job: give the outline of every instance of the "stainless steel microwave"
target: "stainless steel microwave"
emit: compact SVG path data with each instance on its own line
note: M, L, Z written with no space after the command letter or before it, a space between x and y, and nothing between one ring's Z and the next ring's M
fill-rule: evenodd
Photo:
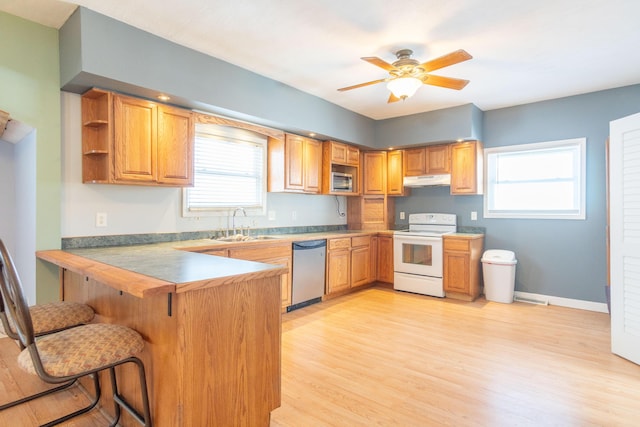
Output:
M352 174L337 172L331 172L331 192L353 192L353 178Z

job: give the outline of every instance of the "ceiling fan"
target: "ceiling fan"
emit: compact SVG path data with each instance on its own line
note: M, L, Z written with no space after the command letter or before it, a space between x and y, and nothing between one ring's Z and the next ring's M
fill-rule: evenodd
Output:
M338 89L338 91L345 91L379 83L387 82L387 86L391 93L387 103L403 100L413 95L422 84L427 84L451 89L460 90L468 84L468 80L440 76L429 74L430 72L471 59L471 55L461 49L423 63L411 58L413 51L409 49L401 49L396 52L397 60L391 64L377 57L362 57L361 59L388 71L389 77Z

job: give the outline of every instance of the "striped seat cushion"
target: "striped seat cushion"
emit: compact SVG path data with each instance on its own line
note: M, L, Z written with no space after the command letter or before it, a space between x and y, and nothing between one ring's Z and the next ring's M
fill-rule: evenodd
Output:
M45 370L48 374L59 377L78 374L102 367L119 361L135 355L143 350L144 342L140 334L132 329L120 325L106 324L101 323L81 326L41 337L37 339L37 348ZM20 367L29 373L36 374L30 354L28 349L24 349L17 358Z

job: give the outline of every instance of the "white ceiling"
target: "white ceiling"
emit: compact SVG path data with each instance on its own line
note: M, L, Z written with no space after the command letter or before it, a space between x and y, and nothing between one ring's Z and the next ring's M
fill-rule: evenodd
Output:
M77 4L165 38L279 81L374 119L388 118L472 103L484 111L498 108L640 83L640 0L446 0L262 0L240 1L206 0L129 0L125 1L75 0L73 4L52 0L0 0L0 10L56 28L63 24ZM460 91L424 85L411 99L387 105L388 92L384 83L339 93L337 88L387 77L387 71L358 59L364 56L377 56L390 63L395 60L394 51L409 47L421 63L458 49L464 49L474 56L472 60L438 70L435 74L471 80L468 86Z

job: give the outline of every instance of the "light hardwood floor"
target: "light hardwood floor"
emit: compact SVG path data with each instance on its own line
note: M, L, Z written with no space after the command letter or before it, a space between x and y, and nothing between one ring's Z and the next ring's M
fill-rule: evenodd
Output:
M610 319L607 314L550 306L541 306L523 303L503 304L480 300L470 303L397 292L383 287L376 287L299 310L283 315L282 387L282 406L272 413L271 427L317 426L640 426L640 367L610 353Z
M282 406L272 413L271 427L362 426L640 426L640 367L610 353L609 315L551 306L540 306L522 303L502 304L480 300L470 303L397 292L383 285L284 314L282 329ZM48 420L83 402L85 398L77 389L43 401L0 412L0 426L32 426ZM17 351L5 338L0 343L0 398L2 402L38 387L38 380L21 373L14 362ZM67 425L77 427L106 425L96 411Z

